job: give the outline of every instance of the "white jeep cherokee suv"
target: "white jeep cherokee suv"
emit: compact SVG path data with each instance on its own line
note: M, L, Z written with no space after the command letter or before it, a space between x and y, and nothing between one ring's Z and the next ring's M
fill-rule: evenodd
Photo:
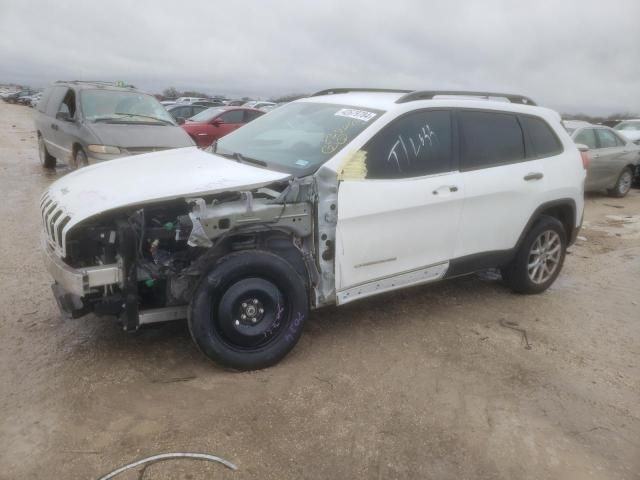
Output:
M309 310L333 304L341 305L379 293L463 275L491 267L501 268L505 283L518 293L540 293L552 284L562 268L566 247L573 242L581 225L583 209L584 160L554 111L537 107L526 97L483 92L448 92L359 89L331 89L283 106L219 140L208 152L192 147L146 154L95 165L66 175L46 191L41 199L46 264L55 282L53 289L62 311L75 318L90 313L117 317L128 332L144 324L186 318L194 341L206 356L228 367L251 370L275 364L291 350L301 335Z

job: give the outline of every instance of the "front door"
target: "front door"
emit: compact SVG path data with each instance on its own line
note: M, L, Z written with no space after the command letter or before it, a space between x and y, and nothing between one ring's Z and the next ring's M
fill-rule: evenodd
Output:
M393 121L372 138L357 154L365 158L366 173L360 178L345 178L340 182L338 197L338 220L336 238L336 279L337 303L341 304L381 292L438 279L445 275L455 244L464 194L459 174L453 160L453 143L450 112L442 110L424 110L404 115Z

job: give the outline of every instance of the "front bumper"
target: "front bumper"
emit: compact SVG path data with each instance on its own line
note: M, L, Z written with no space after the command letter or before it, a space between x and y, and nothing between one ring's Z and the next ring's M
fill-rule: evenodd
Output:
M105 265L75 269L66 264L55 253L48 244L44 244L44 262L47 270L53 278L56 284L65 291L78 297L82 297L92 292L94 288L108 285L121 284L124 276L120 264L115 264Z

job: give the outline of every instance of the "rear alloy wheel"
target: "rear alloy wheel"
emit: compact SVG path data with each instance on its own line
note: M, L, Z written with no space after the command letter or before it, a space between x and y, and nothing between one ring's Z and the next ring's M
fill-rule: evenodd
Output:
M55 168L56 164L56 158L49 154L46 148L46 146L43 138L40 134L38 137L38 141L39 159L42 167L44 168L51 169Z
M626 167L621 173L613 189L608 190L608 194L613 197L617 197L620 198L626 196L631 188L633 181L633 173L629 167Z
M293 348L302 334L304 322L308 314L308 300L305 282L288 262L280 257L264 251L246 251L228 255L220 260L208 274L204 275L191 301L189 312L189 328L193 339L203 353L221 365L240 370L250 370L268 367L278 362Z
M84 167L89 165L88 158L86 154L82 148L78 148L75 153L74 155L73 168L76 169Z
M566 247L566 234L562 223L554 217L542 216L526 235L513 261L506 267L502 269L503 279L514 292L528 294L534 294L543 292L553 283L559 274L564 262Z

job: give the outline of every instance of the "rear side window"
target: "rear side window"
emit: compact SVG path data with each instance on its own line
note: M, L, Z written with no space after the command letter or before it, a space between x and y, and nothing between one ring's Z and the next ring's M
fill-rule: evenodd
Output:
M561 153L563 149L561 144L557 137L550 127L543 119L530 116L521 116L520 121L522 126L528 135L528 139L530 144L527 152L529 157L546 157L555 155Z
M460 150L461 169L478 169L525 160L525 153L524 136L516 115L502 113L471 111L459 111L458 116L460 135Z
M60 108L64 97L68 90L68 87L58 86L53 87L48 99L46 107L46 114L51 117L55 117Z
M374 136L362 149L366 154L367 179L380 179L409 178L445 172L452 170L452 148L451 115L449 111L428 110L410 113L393 121Z
M587 146L591 149L597 149L597 144L594 129L588 128L589 129L584 129L579 132L574 139L575 144L582 144Z
M613 133L607 130L603 129L597 129L596 134L598 138L600 148L609 148L616 147L620 145L617 136Z
M44 90L44 91L41 98L36 107L37 110L43 113L45 112L46 106L50 96L53 89L53 87L49 87Z
M227 112L220 116L220 119L225 123L231 124L242 123L243 117L243 110L232 110Z

